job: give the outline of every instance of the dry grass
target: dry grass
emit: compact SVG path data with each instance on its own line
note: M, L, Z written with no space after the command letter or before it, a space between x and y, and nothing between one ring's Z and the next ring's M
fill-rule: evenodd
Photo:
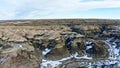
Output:
M69 31L70 29L70 27L61 25L61 26L56 25L53 25L49 26L0 26L0 29L22 29L35 30L62 30Z
M19 26L35 26L48 25L74 25L87 24L115 24L117 22L119 25L120 20L117 20L113 19L115 20L109 19L38 19L36 20L10 20L2 21L1 20L0 25L9 26L14 26L12 25Z
M15 29L42 29L43 26L0 26L0 29L10 29L8 28ZM44 25L44 27L45 27L45 26Z

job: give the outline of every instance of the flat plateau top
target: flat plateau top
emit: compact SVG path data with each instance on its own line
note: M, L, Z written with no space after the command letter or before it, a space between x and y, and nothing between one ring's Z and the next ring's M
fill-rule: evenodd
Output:
M0 26L15 26L13 25L18 26L32 26L47 25L73 25L88 24L120 24L120 20L116 19L35 19L37 20L33 19L35 20L1 20L0 22Z

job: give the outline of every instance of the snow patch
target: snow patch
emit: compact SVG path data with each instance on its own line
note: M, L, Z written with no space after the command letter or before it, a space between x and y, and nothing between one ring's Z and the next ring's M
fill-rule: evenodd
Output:
M23 48L23 46L21 45L18 46L21 48Z
M92 57L87 57L89 56L85 55L82 57L75 57L78 59L92 59Z
M92 44L92 42L91 41L87 41L86 44Z
M86 47L86 50L91 49L93 47L90 45Z
M41 53L44 55L48 54L48 53L52 50L47 48Z
M62 64L60 61L56 61L46 60L43 59L41 64L41 68L47 67L49 63L52 67L53 68L54 68L59 65Z
M91 57L87 57L87 55L86 55L82 57L78 57L77 58L78 54L77 52L73 54L69 57L63 58L60 60L53 61L51 60L45 60L43 59L41 64L41 68L47 67L48 63L49 64L53 67L51 68L54 68L59 65L63 63L62 62L73 58L80 59L93 59Z

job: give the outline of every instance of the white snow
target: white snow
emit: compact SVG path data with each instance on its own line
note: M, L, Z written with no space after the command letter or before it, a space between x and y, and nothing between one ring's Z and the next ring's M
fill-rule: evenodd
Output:
M97 68L102 68L102 67L98 65Z
M76 51L75 54L71 55L75 58L79 55L78 54Z
M51 68L54 68L59 65L62 64L61 62L57 61L45 60L43 58L41 65L41 67L44 67L42 68L47 67L48 63L49 64L53 67Z
M62 58L64 59L54 61L50 60L44 60L43 58L41 65L41 67L47 67L48 63L49 64L53 67L51 68L54 68L59 65L62 64L62 61L68 60L72 58L72 56L69 57L65 58Z
M51 51L52 50L47 48L41 53L44 55L45 55Z
M87 45L86 48L87 51L89 49L92 48L92 45ZM92 44L92 42L91 41L87 41L86 44Z
M117 63L117 61L109 61L109 64L113 64Z
M94 64L96 65L101 65L99 66L103 65L103 62L102 61L99 61Z
M73 57L77 59L92 59L92 57L87 57L89 56L85 55L81 57L77 57L78 55L77 51L76 53L71 56L71 59Z
M60 62L71 59L72 57L73 56L69 56L71 57L63 58L60 60L58 61L62 61Z
M119 61L120 61L119 57L120 55L119 54L120 50L116 48L117 44L116 45L115 41L111 43L109 42L114 38L110 38L105 41L105 42L109 47L108 52L109 50L109 55L108 60L105 61L104 64L107 65L118 63L120 63Z
M86 46L86 50L90 49L91 48L93 47L90 45L88 46Z
M120 63L117 63L117 66L120 67Z
M114 49L114 54L117 56L119 56L119 50L118 49Z
M94 63L85 62L88 63L88 68L92 68L93 63L94 65L97 65L97 68L102 68L101 65L107 65L116 64L117 62L117 66L120 67L120 54L119 56L120 49L118 49L116 48L117 44L115 42L113 38L108 38L108 39L104 41L107 47L109 47L108 50L109 54L107 59L98 61L95 61ZM49 63L52 67L53 68L54 68L59 65L62 64L63 61L68 60L72 58L79 59L85 59L89 60L93 58L92 57L88 57L86 53L85 52L84 56L80 57L78 57L78 53L76 51L75 53L68 57L64 58L60 59L62 60L53 61L49 60L44 60L43 58L43 62L41 64L41 68L44 68L44 65L46 68ZM43 51L43 55L45 55L51 51L50 49L45 49L45 51ZM93 47L91 46L93 45L88 45L87 47L86 45L86 50L87 50ZM86 42L84 43L86 44L92 44L92 42L88 41ZM112 40L114 42L109 42Z
M113 38L109 38L105 41L109 42L114 38L112 37Z
M76 53L71 56L77 59L92 59L92 57L87 57L89 56L85 55L81 57L77 57L78 55L77 51Z
M103 34L107 33L106 29L105 31L104 29Z
M62 64L61 62L57 61L45 60L43 58L43 63L41 64L44 68L45 65L46 68L49 63L52 67L53 68L54 68L59 65Z
M74 58L79 59L93 59L91 57L87 57L87 55L86 55L82 57L77 57L78 55L77 51L76 53L72 55L69 57L63 58L60 60L53 61L51 60L45 60L43 59L41 64L41 68L47 67L48 63L49 64L53 67L51 68L54 68L59 65L63 63L62 62L70 59L74 57Z
M92 59L92 57L87 57L89 56L85 55L82 57L75 57L78 59Z
M20 45L18 46L21 48L24 46Z
M43 59L41 64L41 68L44 67L42 68L47 67L48 63L49 64L53 67L51 68L54 68L59 65L62 64L62 61L68 60L72 58L74 56L69 56L71 57L63 58L60 60L53 61L51 60L45 60Z
M92 42L91 41L87 41L86 44L92 44Z
M109 53L109 58L107 59L115 59L113 60L117 59L118 55L119 57L119 52L120 50L114 47L118 46L117 45L115 42L111 43L108 41L112 39L111 38L106 41L104 42L111 48L108 49Z

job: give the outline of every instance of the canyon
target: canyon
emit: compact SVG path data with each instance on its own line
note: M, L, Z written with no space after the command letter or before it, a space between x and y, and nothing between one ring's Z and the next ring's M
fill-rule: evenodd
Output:
M0 21L0 68L120 68L120 20L97 19L46 19L44 20L14 20Z

